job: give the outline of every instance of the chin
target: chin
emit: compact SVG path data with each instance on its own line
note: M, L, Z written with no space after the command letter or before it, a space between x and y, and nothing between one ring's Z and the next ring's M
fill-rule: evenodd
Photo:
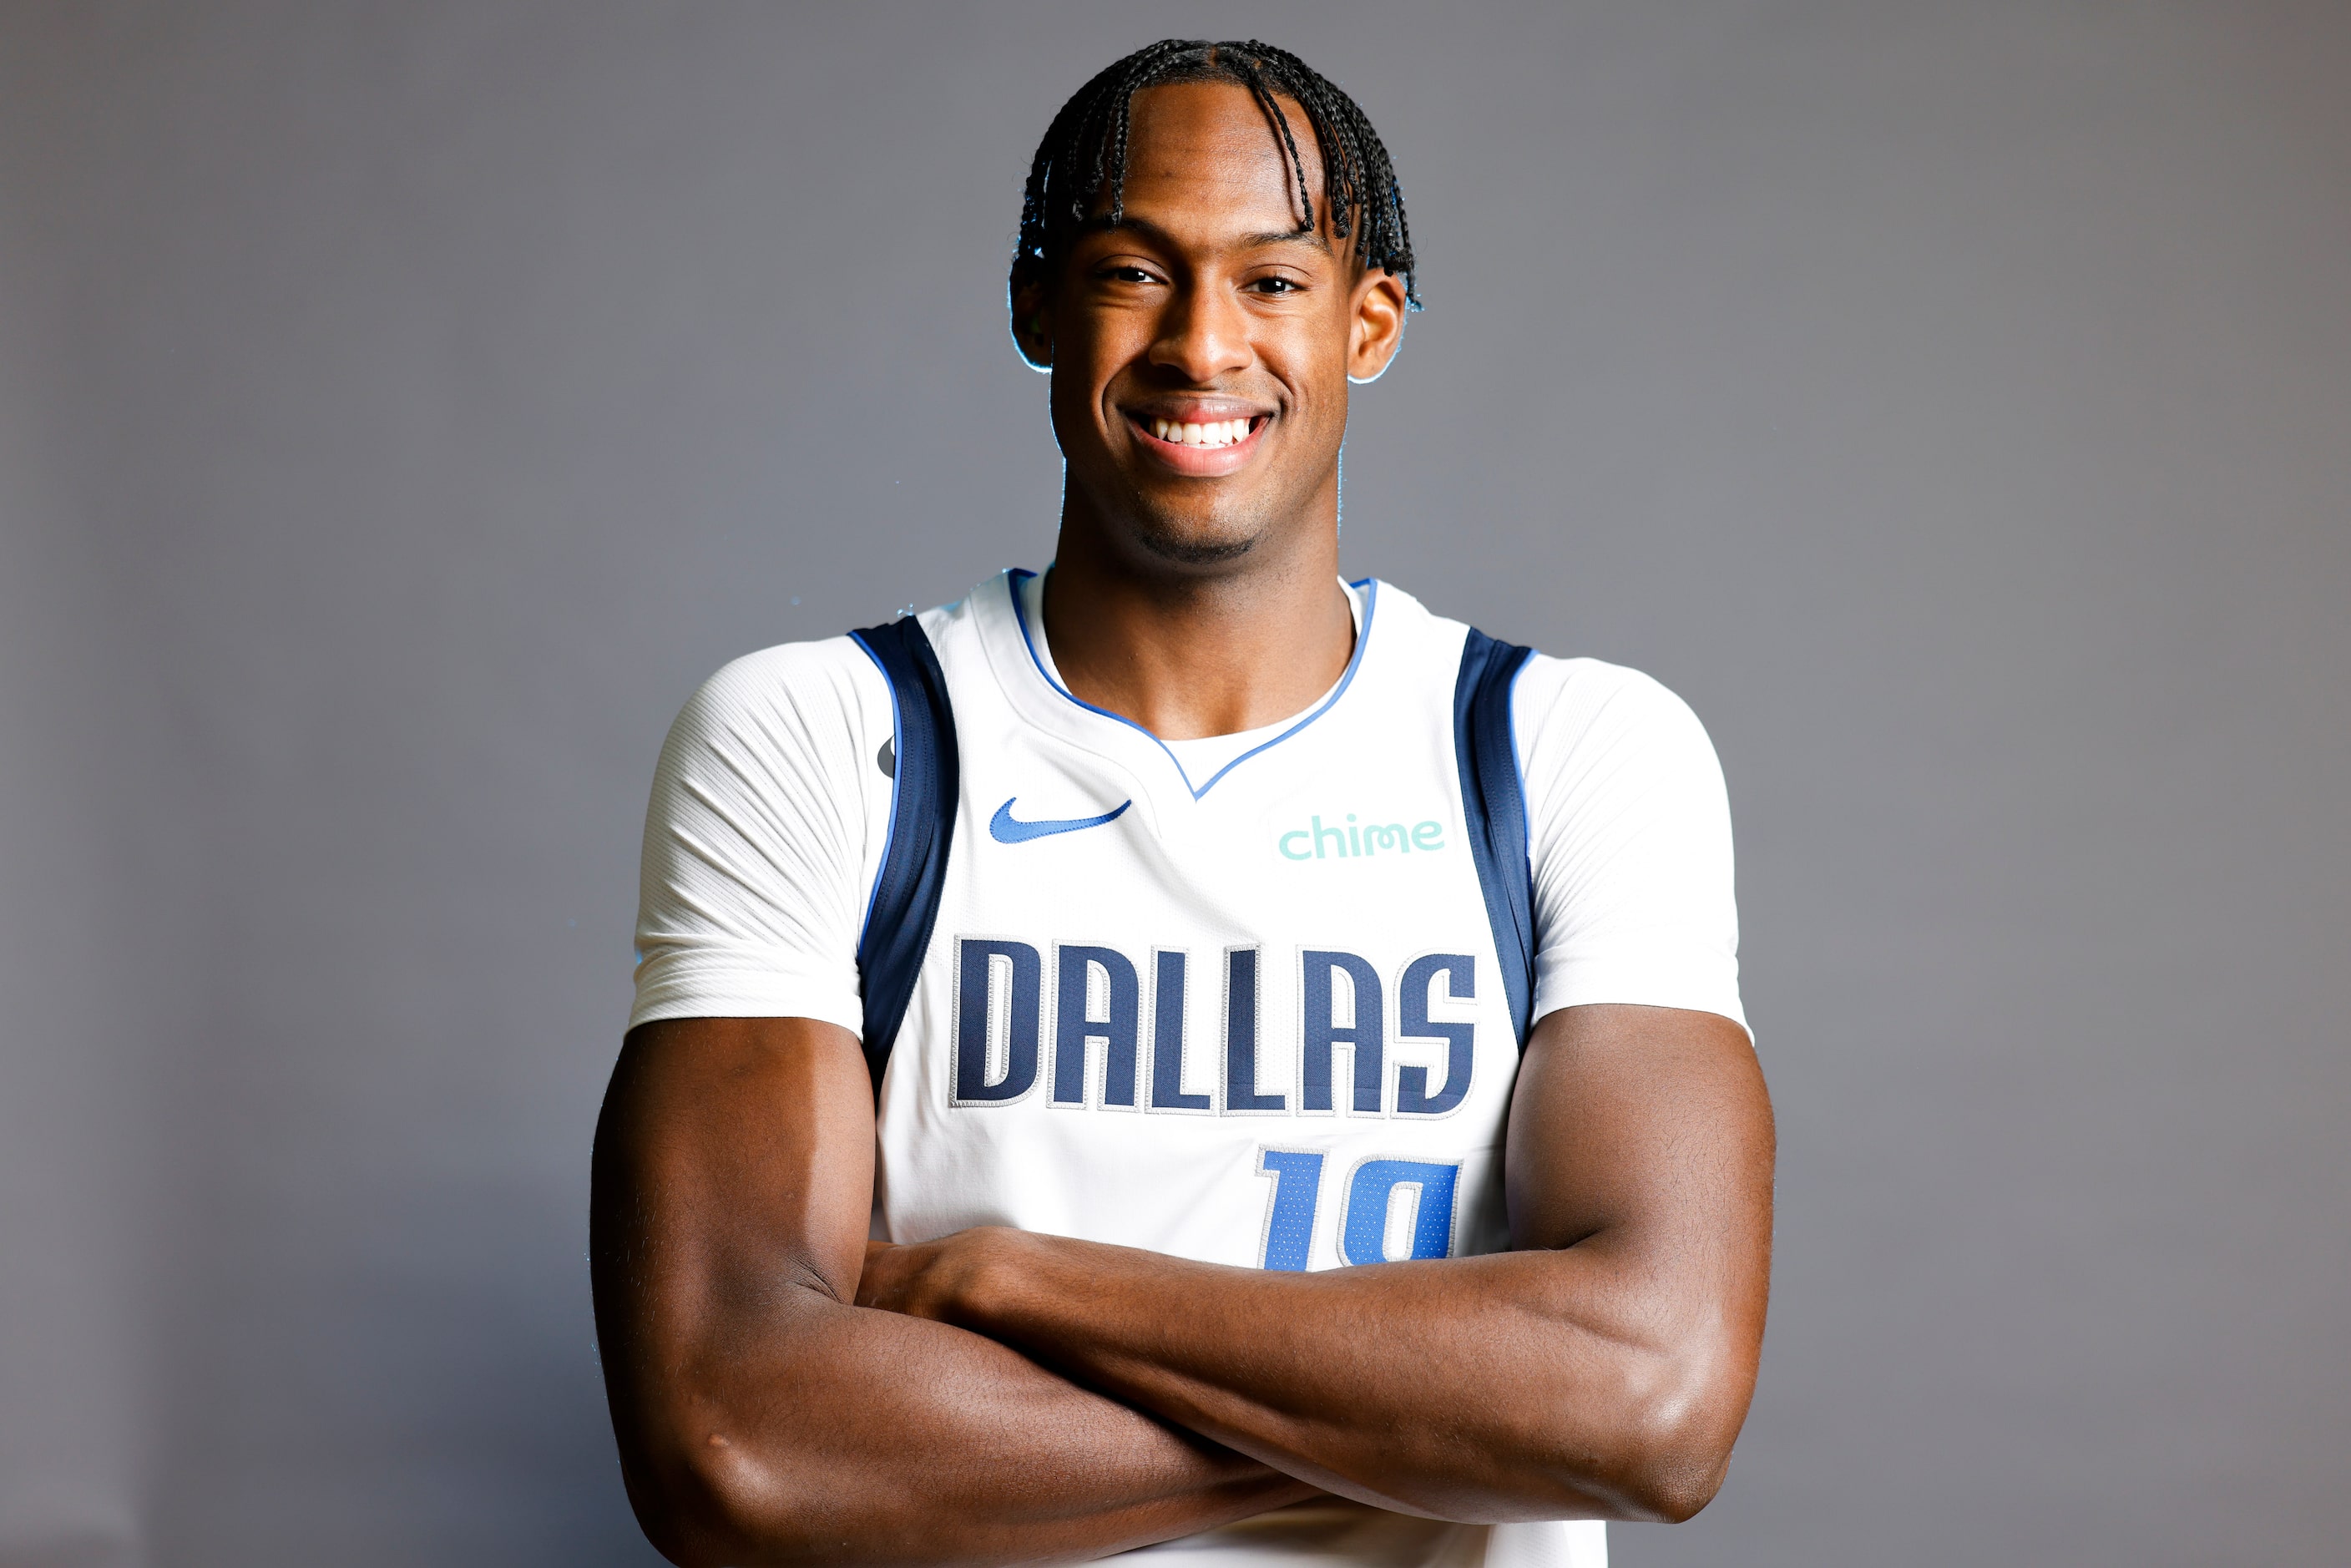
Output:
M1228 563L1249 554L1259 544L1264 531L1256 519L1164 513L1155 508L1146 508L1137 519L1133 537L1142 549L1156 559L1179 566L1211 567Z

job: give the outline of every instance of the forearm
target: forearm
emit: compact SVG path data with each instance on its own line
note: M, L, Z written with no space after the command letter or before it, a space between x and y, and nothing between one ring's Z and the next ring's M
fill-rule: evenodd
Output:
M977 1563L1087 1559L1192 1532L1293 1501L1311 1490L1257 1462L1066 1380L1000 1344L957 1328L845 1305L795 1285L776 1306L740 1316L657 1375L616 1375L614 1392L630 1493L656 1543L680 1563L766 1564L822 1557L864 1563Z
M1661 1009L1591 1006L1552 1013L1536 1029L1514 1090L1505 1167L1514 1252L1290 1273L1199 1264L1144 1251L1004 1230L978 1230L868 1258L859 1300L973 1328L1093 1386L1332 1491L1384 1506L1457 1520L1578 1517L1687 1518L1719 1487L1753 1387L1768 1297L1772 1144L1769 1103L1743 1030L1724 1018Z
M1688 1410L1717 1370L1692 1362L1692 1337L1641 1318L1640 1295L1602 1251L1524 1252L1295 1275L1194 1263L1134 1249L998 1231L955 1289L949 1320L1013 1346L1068 1375L1331 1491L1384 1507L1458 1520L1582 1517L1651 1518L1681 1512L1658 1478L1683 1462L1672 1447L1695 1436Z
M629 1493L651 1538L678 1563L766 1564L818 1558L861 1563L982 1563L1084 1559L1206 1528L1303 1496L1299 1483L1104 1396L1080 1388L1010 1349L958 1328L852 1306L870 1209L874 1133L868 1077L853 1036L813 1020L707 1020L644 1025L625 1047L599 1125L591 1186L590 1258L601 1348Z

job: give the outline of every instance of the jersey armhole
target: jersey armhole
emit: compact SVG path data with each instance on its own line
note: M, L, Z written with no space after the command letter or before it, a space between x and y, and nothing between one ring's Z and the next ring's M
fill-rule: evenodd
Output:
M1531 1027L1536 948L1534 929L1531 827L1516 743L1513 695L1517 678L1533 653L1530 648L1500 642L1471 627L1466 634L1455 694L1455 732L1466 831L1489 916L1517 1041L1523 1051Z
M884 849L856 950L864 1023L862 1045L877 1095L930 941L942 896L959 790L959 753L944 672L917 619L910 617L850 633L883 673L892 696L892 803Z

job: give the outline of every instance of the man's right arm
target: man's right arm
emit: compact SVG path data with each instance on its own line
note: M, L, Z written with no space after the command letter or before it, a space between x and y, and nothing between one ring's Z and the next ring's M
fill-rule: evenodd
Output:
M758 1564L822 1557L876 1563L938 1563L1087 1559L1211 1527L1311 1495L1308 1486L1058 1376L995 1341L942 1323L853 1306L869 1222L875 1148L872 1086L857 1040L838 1025L800 1019L699 1019L645 1023L628 1036L597 1127L591 1196L591 1267L600 1345L629 1496L653 1542L679 1564Z

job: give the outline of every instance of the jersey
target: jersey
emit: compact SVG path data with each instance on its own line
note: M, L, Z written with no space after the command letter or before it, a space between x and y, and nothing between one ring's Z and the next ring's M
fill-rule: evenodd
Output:
M1529 659L1510 695L1536 950L1531 986L1514 1010L1496 923L1470 848L1471 815L1455 751L1457 677L1469 631L1375 580L1348 586L1357 634L1343 674L1303 714L1249 735L1174 744L1070 694L1041 632L1040 579L1011 571L919 618L953 714L958 776L932 931L915 942L904 1016L877 1083L876 1237L908 1242L994 1223L1241 1266L1293 1270L1486 1252L1508 1246L1500 1145L1527 1018L1587 1000L1692 1007L1740 1019L1727 808L1711 748L1688 710L1646 676L1588 660ZM893 691L862 644L841 639L769 651L728 666L687 706L664 752L646 841L635 1022L684 1016L809 1016L862 1029L858 955L897 816ZM1598 1521L1461 1526L1325 1500L1145 1549L1242 1564L1298 1560L1599 1568L1606 1551Z

